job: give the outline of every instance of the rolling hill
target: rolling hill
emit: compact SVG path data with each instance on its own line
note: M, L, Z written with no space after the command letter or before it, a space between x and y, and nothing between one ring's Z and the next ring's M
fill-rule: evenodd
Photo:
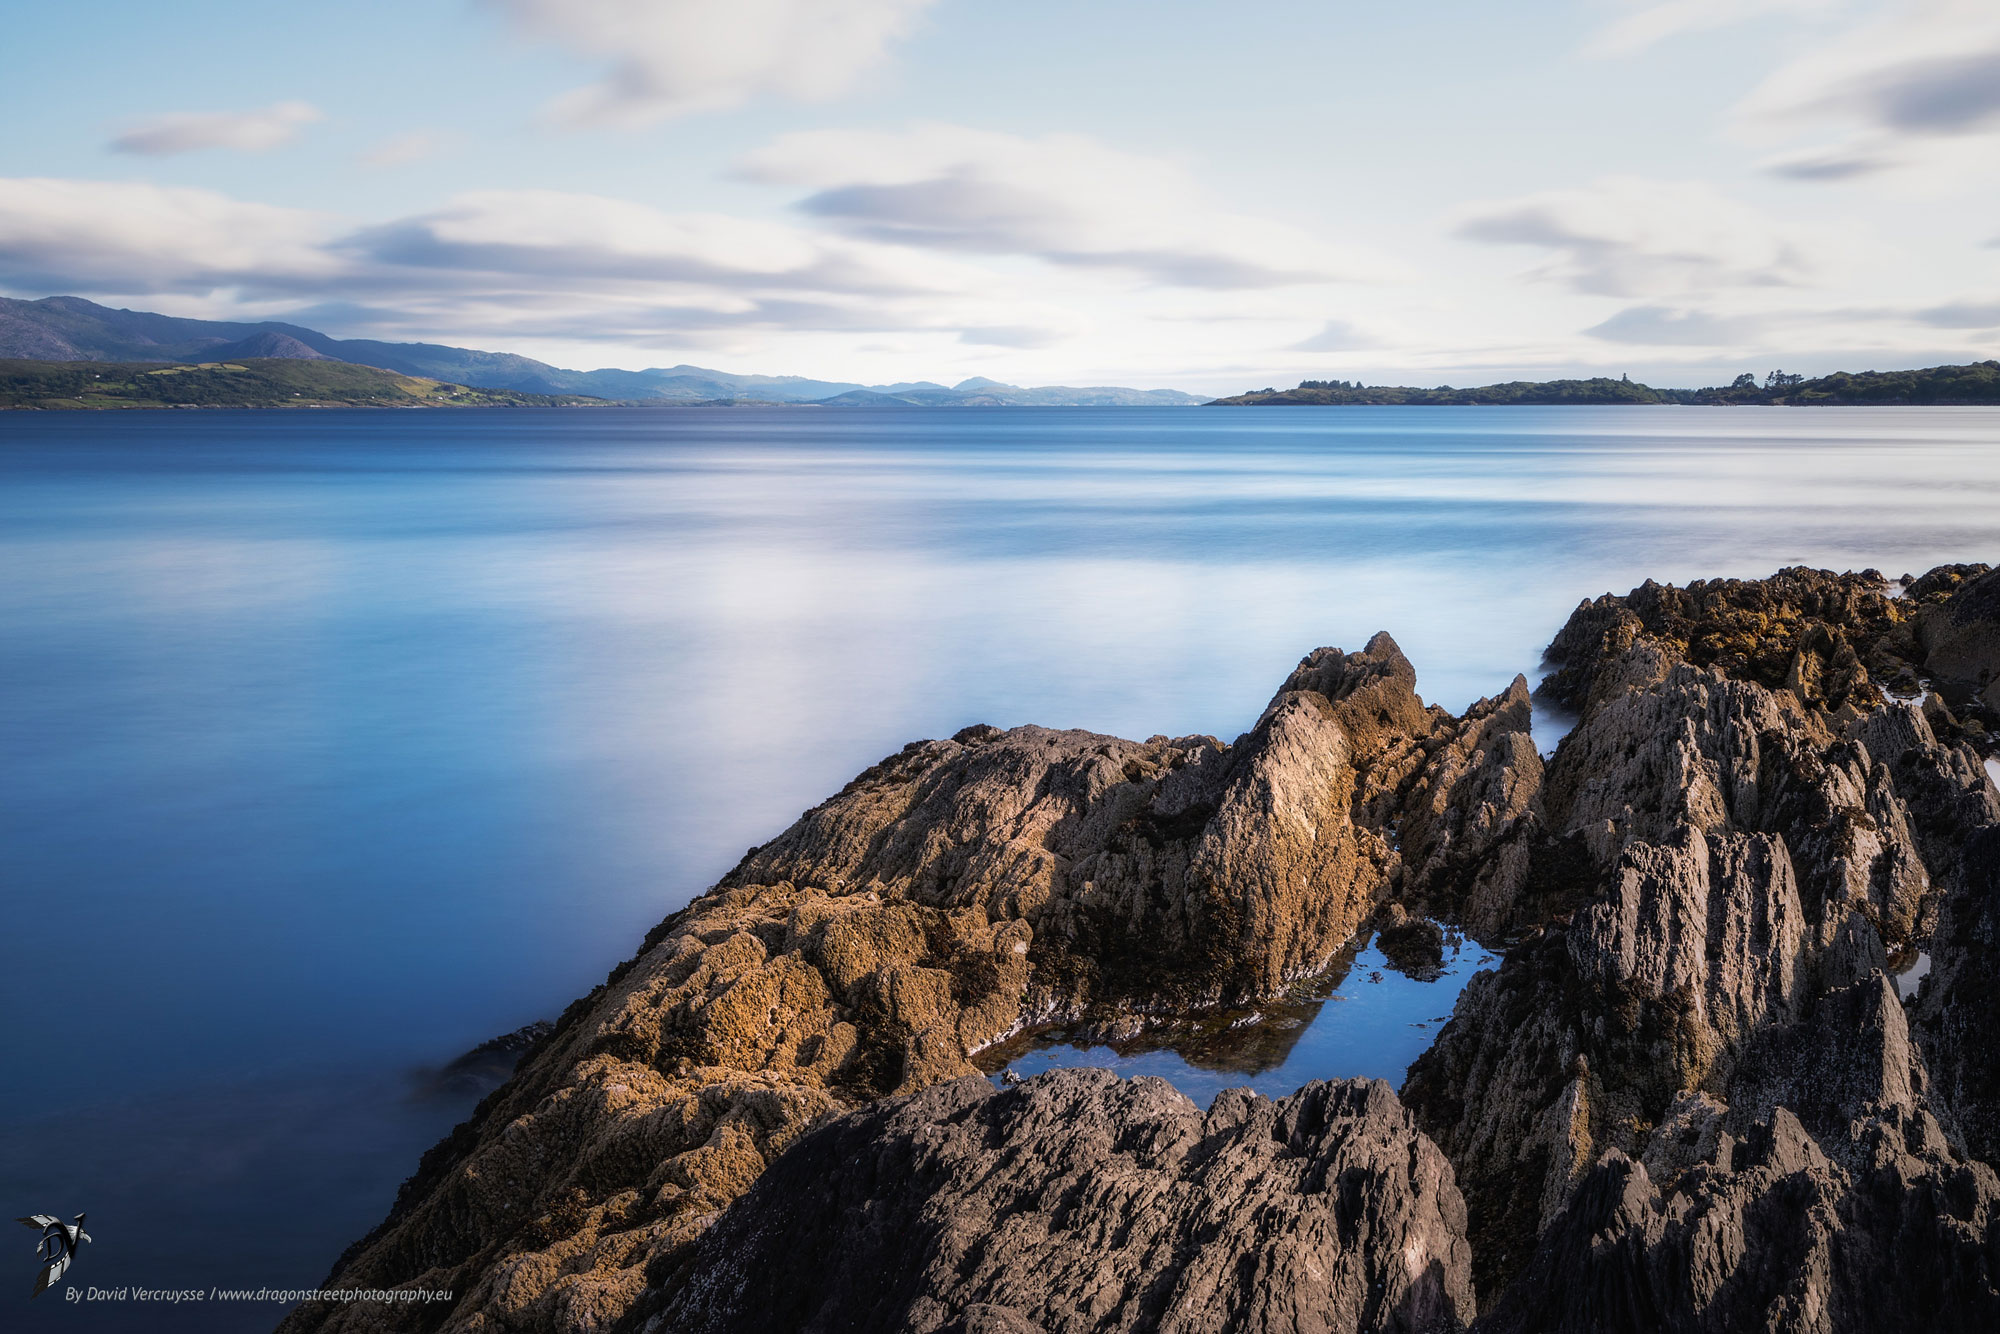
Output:
M245 358L200 363L0 360L0 408L29 409L324 407L430 407L602 405L602 400L485 390L320 358Z

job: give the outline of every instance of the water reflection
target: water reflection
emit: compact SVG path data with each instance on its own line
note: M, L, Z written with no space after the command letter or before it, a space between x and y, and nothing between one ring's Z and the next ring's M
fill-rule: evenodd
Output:
M1025 1034L981 1053L976 1060L998 1080L1076 1066L1103 1066L1124 1077L1150 1075L1164 1078L1204 1107L1224 1088L1248 1086L1269 1097L1284 1096L1313 1078L1377 1077L1399 1087L1409 1064L1428 1047L1474 973L1497 964L1497 956L1475 942L1447 933L1443 969L1431 977L1401 973L1376 945L1372 933L1364 932L1347 946L1328 969L1282 1002L1148 1028L1123 1039L1059 1028Z

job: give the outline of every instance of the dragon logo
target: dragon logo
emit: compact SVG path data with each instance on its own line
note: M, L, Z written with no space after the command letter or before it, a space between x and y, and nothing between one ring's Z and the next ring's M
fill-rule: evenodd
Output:
M18 1219L22 1224L41 1230L42 1234L37 1250L38 1257L44 1262L31 1297L38 1296L56 1282L68 1269L80 1244L93 1239L82 1229L86 1214L78 1213L73 1224L66 1224L49 1215L37 1215Z

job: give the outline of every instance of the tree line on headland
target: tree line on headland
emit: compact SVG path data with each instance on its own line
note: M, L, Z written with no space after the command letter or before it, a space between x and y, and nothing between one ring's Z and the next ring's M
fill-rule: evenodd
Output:
M1730 385L1698 389L1662 389L1621 378L1564 379L1542 382L1516 381L1470 388L1375 386L1344 380L1306 380L1290 391L1267 388L1217 400L1211 406L1268 405L1551 405L1630 404L1824 406L1907 405L2000 405L2000 360L1962 365L1895 371L1839 372L1815 378L1773 370L1761 382L1752 374L1739 375Z

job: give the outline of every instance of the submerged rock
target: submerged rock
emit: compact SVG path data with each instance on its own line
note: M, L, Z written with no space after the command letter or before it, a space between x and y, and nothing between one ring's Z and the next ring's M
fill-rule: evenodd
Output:
M1413 917L1400 904L1392 903L1385 907L1376 934L1377 945L1393 967L1410 977L1422 980L1433 980L1443 972L1445 936L1443 928L1434 921Z
M785 1329L924 1334L974 1328L1080 1334L1090 1331L1454 1331L1474 1315L1463 1211L1447 1161L1414 1127L1386 1083L1367 1079L1313 1084L1276 1102L1234 1089L1204 1113L1161 1079L1118 1080L1105 1071L1071 1070L1042 1075L1000 1093L983 1081L960 1081L842 1118L802 1138L642 1299L633 1323L651 1334Z

